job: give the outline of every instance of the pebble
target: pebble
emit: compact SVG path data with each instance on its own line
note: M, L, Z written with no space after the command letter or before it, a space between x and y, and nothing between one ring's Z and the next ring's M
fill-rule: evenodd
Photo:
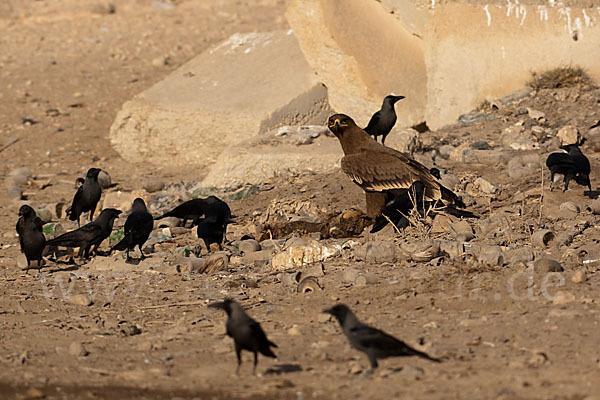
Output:
M560 204L559 209L569 211L577 214L578 213L580 212L580 207L575 203L570 201L568 202L564 202Z
M82 343L78 342L72 342L69 347L68 351L70 355L77 357L84 357L90 354L89 353L88 351Z
M555 295L553 301L553 305L562 305L570 303L574 301L575 301L575 295L570 292L566 291L558 291Z
M545 257L534 261L534 271L538 273L561 272L565 271L559 262L553 259L547 258Z
M571 125L566 125L559 130L556 136L560 141L562 145L579 144L581 140L581 135L579 131L575 126Z
M7 189L7 196L9 200L14 201L18 201L22 199L22 192L20 188L16 186L12 186Z
M345 268L342 274L342 282L347 283L354 283L356 279L360 274L364 274L364 272L360 269L355 267Z
M585 272L580 270L578 271L576 271L571 278L571 281L575 283L580 283L585 282L587 278Z
M92 305L94 303L93 302L89 295L85 294L79 294L77 295L71 295L69 298L68 302L75 305L88 306Z
M42 221L42 222L46 223L50 222L53 218L53 214L52 213L49 209L45 208L37 210L37 214L38 216Z
M243 254L247 254L262 250L260 245L256 240L252 239L245 239L247 240L242 240L239 244L238 248Z
M27 259L25 255L23 254L19 254L16 259L16 263L18 268L22 270L24 270L28 268Z
M479 252L478 256L478 260L482 265L494 267L502 267L504 264L504 257L501 248L498 246L489 245L491 246L482 246Z
M299 328L298 325L294 324L291 328L287 330L287 333L291 336L298 336L302 335L302 333Z
M43 399L47 396L40 389L31 387L33 388L28 389L26 393L25 392L24 400L34 400Z
M370 241L361 246L357 247L355 250L355 255L358 259L367 261L368 262L383 263L388 262L392 263L396 261L395 244L393 241Z
M152 179L147 179L142 182L142 186L144 190L145 190L149 193L152 193L160 191L165 187L165 183L161 180L160 179L150 178Z
M475 180L474 185L477 188L482 192L488 194L495 194L498 190L497 188L488 181L480 177Z
M98 175L98 182L102 189L106 189L110 187L112 183L111 176L105 170L101 170L99 174Z

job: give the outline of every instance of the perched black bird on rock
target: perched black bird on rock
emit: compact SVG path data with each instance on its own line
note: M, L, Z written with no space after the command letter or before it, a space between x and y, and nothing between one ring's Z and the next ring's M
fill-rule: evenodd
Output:
M154 222L152 215L148 211L144 200L140 198L136 198L133 203L130 215L127 218L124 227L124 235L123 239L113 246L110 252L117 250L121 251L126 249L126 254L127 260L131 259L128 252L138 246L141 254L141 259L146 258L141 248L147 240L153 230Z
M351 310L345 304L339 304L322 312L332 314L338 321L351 346L367 355L371 368L366 374L371 375L378 366L377 360L397 356L417 356L435 362L441 361L424 353L412 348L403 342L384 332L360 322Z
M110 208L103 210L95 220L75 230L63 234L46 242L47 245L52 246L75 247L80 247L78 256L83 259L89 257L90 247L95 246L91 251L95 252L102 242L109 237L112 231L114 221L122 211Z
M380 110L375 113L371 118L368 125L363 129L376 140L377 136L382 136L382 144L384 144L386 137L392 129L397 121L397 117L394 106L397 101L406 98L402 96L387 95L384 99Z
M42 256L46 241L43 232L43 223L39 217L37 217L35 210L27 204L20 207L19 214L19 218L16 225L16 230L19 236L20 247L27 260L27 271L31 266L31 261L37 261L37 266L41 268Z
M442 200L462 208L466 207L461 199L454 193L442 185L430 172L427 168L415 160L404 154L376 142L363 130L359 128L349 116L342 114L335 114L329 118L328 127L339 140L345 155L341 161L342 170L358 185L364 190L366 195L367 214L370 218L380 216L385 206L388 192L400 189L409 189L414 182L421 181L424 186L424 199L428 201Z
M546 164L549 169L551 174L550 183L550 190L552 191L555 174L561 174L564 178L564 185L563 192L567 190L570 180L574 179L579 185L587 186L590 191L592 190L589 177L591 168L588 158L584 155L576 144L559 146L564 151L551 153L546 160Z
M227 203L215 196L210 196L204 199L200 198L187 201L179 205L172 210L156 218L157 219L161 219L167 217L174 217L182 219L184 226L187 220L193 220L192 226L197 225L201 216L212 217L210 216L226 215L226 218L231 218L231 211Z
M239 303L230 299L226 299L222 302L210 303L209 307L224 310L228 316L226 324L227 335L233 338L235 346L235 350L238 362L236 373L239 373L239 369L241 365L241 350L246 350L254 353L254 363L253 374L255 373L258 360L258 352L268 357L276 358L276 355L272 352L271 347L277 348L277 345L268 340L259 323L246 314L246 313Z
M77 221L79 227L80 225L80 215L85 212L89 211L89 218L92 222L94 212L98 202L99 202L101 195L101 188L98 182L98 176L101 170L97 168L90 168L87 173L84 183L79 187L73 199L72 204L65 212L71 221Z

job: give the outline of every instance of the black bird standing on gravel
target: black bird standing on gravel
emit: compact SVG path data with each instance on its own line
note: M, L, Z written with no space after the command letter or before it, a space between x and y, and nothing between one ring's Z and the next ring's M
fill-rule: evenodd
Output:
M394 126L397 120L397 116L395 110L395 103L400 100L406 98L403 96L388 95L384 99L380 110L373 115L364 130L376 140L377 136L382 136L382 144L384 144L386 137L390 132Z
M277 348L277 345L268 340L259 323L246 314L246 313L239 303L231 299L226 299L222 302L210 303L209 307L224 310L227 314L226 331L228 336L232 337L234 341L236 354L238 363L236 373L238 375L241 364L241 350L246 350L254 353L254 361L253 374L255 374L258 360L258 352L268 357L276 358L276 355L272 352L271 347Z
M479 216L469 211L458 208L451 203L443 203L439 201L425 201L424 196L425 186L422 182L418 181L413 183L409 189L400 191L400 193L392 192L388 193L388 201L381 215L377 217L370 232L375 233L382 229L391 221L397 229L405 229L410 223L407 217L412 214L411 213L414 208L420 217L424 217L428 213L433 217L439 213L442 212L458 217L471 218L479 218ZM440 176L439 170L432 168L431 173L435 176Z
M218 244L221 250L225 236L227 225L230 220L228 219L225 220L220 218L212 217L208 217L200 220L197 227L197 234L198 238L202 239L206 247L208 252L210 252L210 245L214 243Z
M210 196L204 199L200 198L187 201L179 205L170 211L156 218L156 219L160 219L168 217L174 217L182 219L184 226L187 220L193 220L192 226L197 225L199 222L200 217L204 215L208 217L216 215L226 215L227 218L231 218L231 211L228 204L215 196Z
M98 182L98 176L101 170L97 168L90 168L87 172L84 183L80 186L74 196L71 206L65 211L70 221L77 221L79 227L80 225L80 215L85 212L89 211L89 220L92 221L94 212L101 196L101 188Z
M140 260L146 258L142 250L142 247L147 240L153 230L154 222L152 215L148 211L144 200L140 198L136 198L133 203L130 215L127 218L124 227L124 238L111 248L110 252L117 250L121 251L126 249L126 256L127 260L130 260L129 251L138 246L141 254Z
M37 217L35 210L28 205L22 205L19 210L19 218L16 225L16 230L19 236L20 247L27 260L27 271L31 266L31 261L37 261L37 266L41 268L42 256L46 241L43 232L43 223L39 217Z
M555 174L561 174L564 178L564 185L563 192L568 190L569 181L573 179L580 185L587 186L590 191L592 190L589 176L591 168L588 158L584 155L576 144L559 146L564 151L551 153L546 160L546 164L549 169L551 174L550 183L550 190L552 191Z
M111 208L108 208L103 210L95 220L75 230L63 234L46 242L47 246L79 247L79 251L78 256L82 259L89 257L90 249L93 246L92 252L96 252L102 241L109 237L112 231L114 221L122 211Z
M434 362L441 362L440 360L432 357L424 353L412 348L403 342L384 332L360 322L351 310L345 304L339 304L323 312L333 315L338 321L351 346L360 351L364 352L367 356L371 365L371 369L367 372L367 376L372 374L378 366L377 359L382 359L397 356L418 356Z

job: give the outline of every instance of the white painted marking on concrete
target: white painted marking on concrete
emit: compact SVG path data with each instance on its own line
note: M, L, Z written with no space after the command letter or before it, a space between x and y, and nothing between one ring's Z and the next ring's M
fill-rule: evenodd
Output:
M539 15L541 21L548 21L548 10L546 6L541 5L537 7Z
M576 31L578 35L579 38L583 37L583 24L580 18L578 17L576 17L574 22L576 27Z
M507 0L507 12L506 16L509 17L512 11L512 10L515 6L516 5L512 4L510 0Z
M524 23L527 13L526 7L524 5L520 5L520 7L519 8L522 15L521 21L520 23L521 27Z
M431 0L431 8L434 9L435 7L435 0Z
M592 25L592 21L590 17L587 14L585 9L582 9L582 13L585 23L586 27L590 27Z
M570 9L569 7L559 8L559 16L565 20L566 20L566 27L565 27L568 33L572 33L571 24L571 18Z
M487 16L487 23L488 27L491 26L491 15L489 11L488 5L485 5L483 8Z

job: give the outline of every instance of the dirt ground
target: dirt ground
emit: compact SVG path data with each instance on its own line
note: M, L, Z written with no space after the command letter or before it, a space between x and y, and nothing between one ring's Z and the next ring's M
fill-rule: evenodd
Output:
M392 232L321 241L343 246L342 255L324 261L325 275L318 279L324 290L303 294L284 284L268 264L257 262L210 274L179 273L157 252L147 261L165 268L121 270L96 268L106 261L85 265L50 264L48 268L26 274L14 264L19 251L14 229L19 205L0 191L0 367L0 399L97 399L120 398L149 399L313 398L524 399L600 399L600 273L600 262L586 262L600 257L599 217L586 209L598 192L585 193L576 183L568 192L554 191L540 190L541 168L512 179L504 173L508 163L465 163L438 157L435 165L457 176L457 189L472 210L495 227L489 231L477 227L473 245L499 245L508 250L531 246L531 233L543 228L572 234L571 241L534 251L537 259L545 255L562 262L564 273L528 273L527 263L508 257L503 266L482 264L472 255L416 263L406 258L380 263L359 260L350 247L367 241L394 238L397 243L418 243L426 239L455 240L451 233L430 231L422 226L410 227L400 236ZM10 0L0 5L0 146L15 142L0 153L0 172L5 178L14 168L28 166L42 186L22 187L28 202L36 207L72 198L74 179L93 165L110 172L117 191L139 190L143 179L153 178L191 188L207 171L175 171L128 164L109 146L108 130L123 102L167 75L185 61L236 32L261 31L284 28L286 1L175 0L164 3L138 0L115 2L84 0ZM584 135L599 118L600 90L584 85L572 88L540 90L519 103L498 109L485 105L465 123L421 135L424 155L443 146L484 141L498 147L503 130L520 122L527 129L540 125L549 137L538 137L540 149L526 153L544 156L558 144L550 136L567 123L577 126ZM234 241L258 222L274 199L292 199L313 204L323 215L363 205L362 193L341 173L272 179L247 198L229 201L237 220L227 237ZM339 301L348 304L365 321L444 361L440 365L413 358L381 360L379 369L370 379L362 376L369 366L365 356L350 348L336 323L320 312ZM227 295L237 299L260 322L270 339L278 344L276 360L260 358L256 377L251 375L251 355L245 353L240 377L235 375L235 356L230 338L225 336L224 315L205 306ZM600 138L590 136L583 150L592 162L592 185L598 187ZM375 275L377 283L363 286L343 282L344 270L354 266ZM485 194L473 184L480 175L499 188L494 194ZM89 293L94 303L88 307L71 303L66 295ZM532 122L526 107L544 112L543 120ZM581 213L560 210L560 203L575 202ZM174 239L172 246L191 243L186 233Z

